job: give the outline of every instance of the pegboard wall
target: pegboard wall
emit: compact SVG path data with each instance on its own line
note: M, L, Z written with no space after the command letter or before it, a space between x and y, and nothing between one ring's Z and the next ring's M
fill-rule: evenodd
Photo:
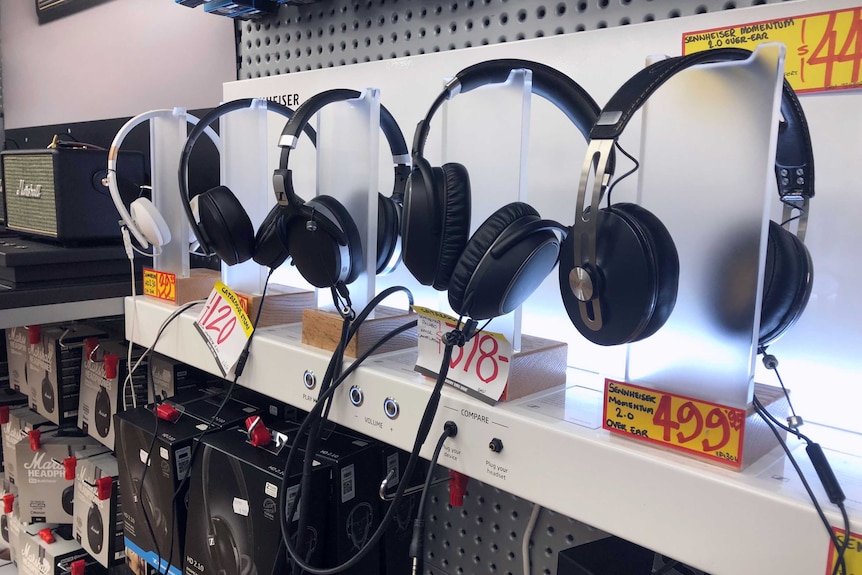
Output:
M237 22L238 79L246 79L492 44L633 24L778 2L785 0L439 0L431 2L420 0L326 0L314 4L283 6L277 14L260 20Z

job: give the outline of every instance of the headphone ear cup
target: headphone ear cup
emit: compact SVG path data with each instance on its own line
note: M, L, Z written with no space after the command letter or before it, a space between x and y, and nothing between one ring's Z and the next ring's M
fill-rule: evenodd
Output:
M759 346L767 346L779 337L796 322L804 310L811 294L813 282L813 263L807 249L800 239L777 223L770 220L769 225L762 297Z
M522 225L539 219L539 213L526 203L514 202L501 208L491 215L476 231L468 242L452 273L448 293L450 306L457 314L479 320L495 317L511 312L527 299L556 265L559 254L559 242L553 232L544 230L529 235L497 258L490 252L498 241L517 231Z
M244 262L252 257L254 246L254 230L249 217L236 197L229 188L222 186L217 186L198 196L198 208L200 216L200 225L211 247L226 265L233 265Z
M377 250L376 273L381 274L389 268L394 268L398 261L392 262L393 257L398 257L396 252L399 242L400 225L399 206L390 198L378 193L377 226Z
M241 555L238 550L231 528L227 521L218 516L214 516L210 518L212 529L211 535L213 543L210 546L210 555L214 568L214 573L221 575L241 574Z
M167 244L171 241L171 232L165 220L148 198L139 198L131 203L129 211L135 226L149 243L156 247L161 247Z
M254 239L253 258L255 262L263 266L273 269L282 265L289 256L285 233L286 219L289 218L288 209L282 206L276 205L269 212L256 233Z
M440 204L445 208L442 216L439 245L439 252L435 254L432 249L426 257L435 257L433 263L436 267L432 286L438 290L445 290L449 288L452 273L467 243L469 235L471 203L471 191L468 172L465 166L457 163L447 163L441 168L434 168L435 191L440 197Z
M97 505L93 503L88 511L87 526L87 535L89 546L93 553L98 554L101 552L103 545L103 521Z

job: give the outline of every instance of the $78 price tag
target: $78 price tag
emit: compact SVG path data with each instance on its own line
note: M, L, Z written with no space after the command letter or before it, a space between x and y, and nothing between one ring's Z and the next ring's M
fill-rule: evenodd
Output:
M251 322L242 307L240 298L222 282L217 281L194 325L203 338L216 360L221 373L226 376L237 362L242 351L253 330Z
M510 342L501 334L483 331L475 335L462 347L455 347L452 352L447 379L448 383L477 398L492 404L497 402L505 391L511 361L512 349ZM418 341L419 354L415 370L430 377L436 377L440 370L445 344L441 341L445 335L456 327L457 320L449 315L419 306L412 307L419 314Z

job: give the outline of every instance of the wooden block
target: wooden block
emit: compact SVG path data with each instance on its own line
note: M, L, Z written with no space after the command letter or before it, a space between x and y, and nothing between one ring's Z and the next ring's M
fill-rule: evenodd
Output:
M739 470L745 469L749 465L762 457L778 445L774 435L767 425L750 404L747 409L744 433L742 456L742 465ZM780 388L759 383L755 383L754 392L764 408L778 420L786 424L786 418L789 411L789 402ZM779 429L782 438L786 439L786 431Z
M521 350L513 355L507 384L500 401L513 400L566 383L566 376L568 345L566 343L528 335L522 335L521 342Z
M310 308L314 308L316 304L314 291L276 284L272 284L268 286L258 327L263 327L293 323L297 323L303 320L303 313ZM261 298L259 294L252 295L236 292L241 301L245 302L245 310L253 323L258 311Z
M206 299L212 290L216 282L221 279L221 275L220 271L215 270L194 268L189 271L189 278L176 278L176 300L174 303L179 306L197 300Z
M388 307L377 306L374 319L366 319L344 352L347 357L355 358L363 354L385 334L406 323L418 319L418 314ZM338 312L318 309L305 309L302 318L302 343L330 351L334 351L340 338L342 329L342 319ZM417 328L415 327L394 337L378 349L375 354L383 353L417 346Z

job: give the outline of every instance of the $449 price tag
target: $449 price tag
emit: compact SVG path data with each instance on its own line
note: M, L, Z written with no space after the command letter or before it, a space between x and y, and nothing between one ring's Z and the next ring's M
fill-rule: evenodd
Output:
M483 331L477 334L462 347L454 347L447 378L448 383L479 399L492 404L498 401L505 390L508 377L512 348L510 342L501 334ZM416 306L412 308L419 314L418 339L419 355L415 369L430 377L436 377L439 371L443 356L444 345L442 341L443 336L455 328L457 320L449 315L426 308Z
M251 322L242 307L239 297L223 283L217 281L194 325L205 341L210 350L213 354L223 375L227 374L237 362L244 347L253 330Z
M603 428L636 439L666 446L737 468L741 468L746 413L743 409L732 408L673 394L605 379Z

